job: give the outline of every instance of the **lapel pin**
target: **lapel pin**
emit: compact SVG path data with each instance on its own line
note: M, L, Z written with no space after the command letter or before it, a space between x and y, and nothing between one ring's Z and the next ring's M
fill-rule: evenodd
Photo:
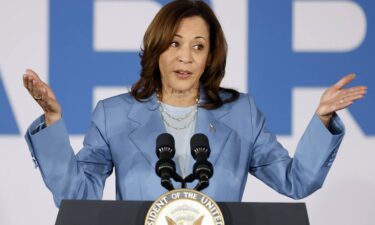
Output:
M209 126L210 132L215 133L216 131L216 129L210 122Z

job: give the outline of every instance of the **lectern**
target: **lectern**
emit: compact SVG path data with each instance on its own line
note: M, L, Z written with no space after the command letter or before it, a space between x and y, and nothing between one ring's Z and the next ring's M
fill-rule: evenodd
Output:
M146 213L153 202L129 201L110 201L88 200L63 200L56 221L56 225L144 225ZM226 225L309 225L308 217L305 203L242 203L218 202L224 217Z

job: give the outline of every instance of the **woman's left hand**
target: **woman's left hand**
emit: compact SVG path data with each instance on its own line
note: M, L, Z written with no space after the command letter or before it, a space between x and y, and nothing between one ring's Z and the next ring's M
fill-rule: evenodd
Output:
M368 88L365 86L358 86L352 87L345 89L344 87L355 79L355 74L349 74L341 79L335 84L326 90L321 97L320 103L316 111L317 114L325 125L327 128L334 112L348 107L358 100L364 98Z

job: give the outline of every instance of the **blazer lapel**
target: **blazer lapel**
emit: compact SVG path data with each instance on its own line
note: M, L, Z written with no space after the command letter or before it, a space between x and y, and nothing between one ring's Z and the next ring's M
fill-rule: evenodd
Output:
M230 134L232 130L218 119L222 117L227 114L227 108L225 105L220 108L215 110L207 110L203 108L198 108L198 114L196 128L196 133L201 133L205 134L208 138L210 146L211 153L208 159L214 167L223 150L224 146L227 141ZM190 165L191 171L195 160L191 157Z
M160 113L159 109L159 105L156 98L154 94L149 101L143 103L137 102L134 103L128 117L134 121L139 125L135 127L133 131L130 132L129 137L133 143L134 143L150 164L154 167L158 159L155 152L156 144L156 140L157 136L161 134L166 132Z

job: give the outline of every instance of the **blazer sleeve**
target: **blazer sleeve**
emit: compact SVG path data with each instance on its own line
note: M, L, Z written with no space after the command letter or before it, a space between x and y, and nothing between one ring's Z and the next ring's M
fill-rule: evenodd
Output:
M69 142L69 136L63 119L62 119L43 129L37 127L44 122L44 116L42 116L32 123L26 132L25 137L33 158L39 168L45 183L53 195L56 206L59 207L62 199L101 199L106 178L112 173L113 165L110 151L106 136L105 123L105 111L102 102L99 102L93 113L91 124L87 133L84 139L83 147L76 156Z
M305 197L312 193L321 187L326 177L342 141L345 131L344 125L338 116L334 114L331 120L329 129L326 128L316 114L312 118L297 146L294 158L290 157L287 150L278 142L275 136L267 130L264 116L257 108L252 98L250 96L251 124L253 131L253 135L252 139L253 145L253 152L249 172L280 193L295 199L300 199Z

